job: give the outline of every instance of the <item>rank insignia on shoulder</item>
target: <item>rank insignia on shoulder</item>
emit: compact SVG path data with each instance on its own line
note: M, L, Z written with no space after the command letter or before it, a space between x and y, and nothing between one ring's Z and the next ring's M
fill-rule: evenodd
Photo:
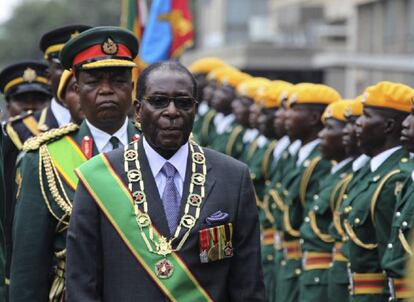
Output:
M216 261L232 257L234 252L232 244L232 238L233 228L232 223L225 224L203 229L199 231L199 237L200 259L201 263L207 263Z

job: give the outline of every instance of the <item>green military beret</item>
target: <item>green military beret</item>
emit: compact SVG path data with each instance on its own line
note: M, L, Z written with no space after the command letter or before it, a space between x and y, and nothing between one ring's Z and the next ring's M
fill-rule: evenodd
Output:
M76 70L92 69L110 67L135 67L134 59L138 52L138 41L134 34L130 31L119 27L106 26L92 28L81 33L65 44L60 54L60 58L62 65L65 69L69 69L73 68Z

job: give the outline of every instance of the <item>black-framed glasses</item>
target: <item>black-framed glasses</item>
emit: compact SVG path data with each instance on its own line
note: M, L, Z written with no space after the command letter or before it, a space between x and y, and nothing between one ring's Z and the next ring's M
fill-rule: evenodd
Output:
M178 110L188 110L192 109L197 102L198 104L197 100L192 97L187 96L183 96L171 97L163 95L150 95L152 96L143 97L142 99L148 102L153 108L158 109L163 109L168 107L171 101L173 101L175 106Z

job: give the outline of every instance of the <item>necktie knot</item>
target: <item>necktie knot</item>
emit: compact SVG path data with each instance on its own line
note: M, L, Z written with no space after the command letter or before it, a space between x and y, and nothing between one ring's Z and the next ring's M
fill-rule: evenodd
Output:
M116 149L118 148L120 143L119 139L115 136L112 136L109 141L111 143L112 147L112 149Z
M168 178L174 177L176 172L176 170L174 166L171 163L167 162L166 162L162 168L162 173Z

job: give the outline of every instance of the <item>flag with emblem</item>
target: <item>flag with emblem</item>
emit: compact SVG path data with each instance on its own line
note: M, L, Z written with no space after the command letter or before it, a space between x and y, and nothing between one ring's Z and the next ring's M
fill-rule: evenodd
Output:
M140 57L143 62L147 64L179 57L185 50L193 44L193 26L191 14L187 0L154 0L152 3L147 23L142 38L140 49Z

